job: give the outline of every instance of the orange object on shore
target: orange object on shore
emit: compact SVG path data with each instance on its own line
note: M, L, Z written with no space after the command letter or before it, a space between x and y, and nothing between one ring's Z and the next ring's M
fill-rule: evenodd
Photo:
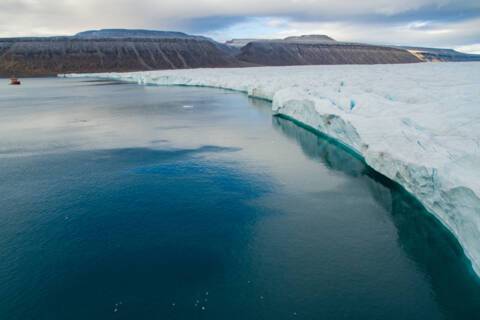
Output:
M15 77L11 77L10 81L10 85L19 85L21 84L20 80L19 80Z

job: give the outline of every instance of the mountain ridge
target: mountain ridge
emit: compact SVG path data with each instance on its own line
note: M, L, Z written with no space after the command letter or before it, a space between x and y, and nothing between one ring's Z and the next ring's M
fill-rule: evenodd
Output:
M468 59L480 59L480 55L466 55L442 49L384 46L356 43L340 42L326 35L317 34L266 40L262 39L239 39L221 43L207 37L175 31L166 31L139 29L102 29L83 31L71 36L35 37L0 38L0 76L16 75L21 76L49 76L64 73L114 72L171 69L264 66L312 65L319 64L372 64L395 63L413 63L425 61L471 61Z

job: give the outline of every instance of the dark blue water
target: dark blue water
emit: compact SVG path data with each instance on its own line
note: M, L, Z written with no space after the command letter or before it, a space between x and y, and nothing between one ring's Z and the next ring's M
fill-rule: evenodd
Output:
M126 84L62 79L26 79L21 87L0 86L0 319L388 319L478 319L480 312L480 284L455 240L411 198L390 182L375 175L356 158L324 139L286 120L271 116L269 103L249 99L241 94L212 89L144 87Z

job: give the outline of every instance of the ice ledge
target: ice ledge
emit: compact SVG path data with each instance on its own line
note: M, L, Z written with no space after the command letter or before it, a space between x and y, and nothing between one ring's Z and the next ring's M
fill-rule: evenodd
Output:
M480 276L480 94L480 63L446 63L440 64L354 66L273 67L233 69L204 69L79 75L119 80L148 85L172 85L205 86L240 91L254 97L270 100L275 113L290 117L335 139L360 154L372 168L400 184L413 195L454 234L472 263L474 269Z

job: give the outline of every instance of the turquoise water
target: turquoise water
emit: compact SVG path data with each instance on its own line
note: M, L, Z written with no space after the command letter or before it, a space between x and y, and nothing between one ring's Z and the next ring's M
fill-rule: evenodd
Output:
M284 119L272 117L269 104L232 92L204 88L146 87L110 82L67 79L25 79L19 88L0 85L0 319L476 319L480 313L480 284L455 240L411 198L390 182L374 174L353 156L322 138Z

